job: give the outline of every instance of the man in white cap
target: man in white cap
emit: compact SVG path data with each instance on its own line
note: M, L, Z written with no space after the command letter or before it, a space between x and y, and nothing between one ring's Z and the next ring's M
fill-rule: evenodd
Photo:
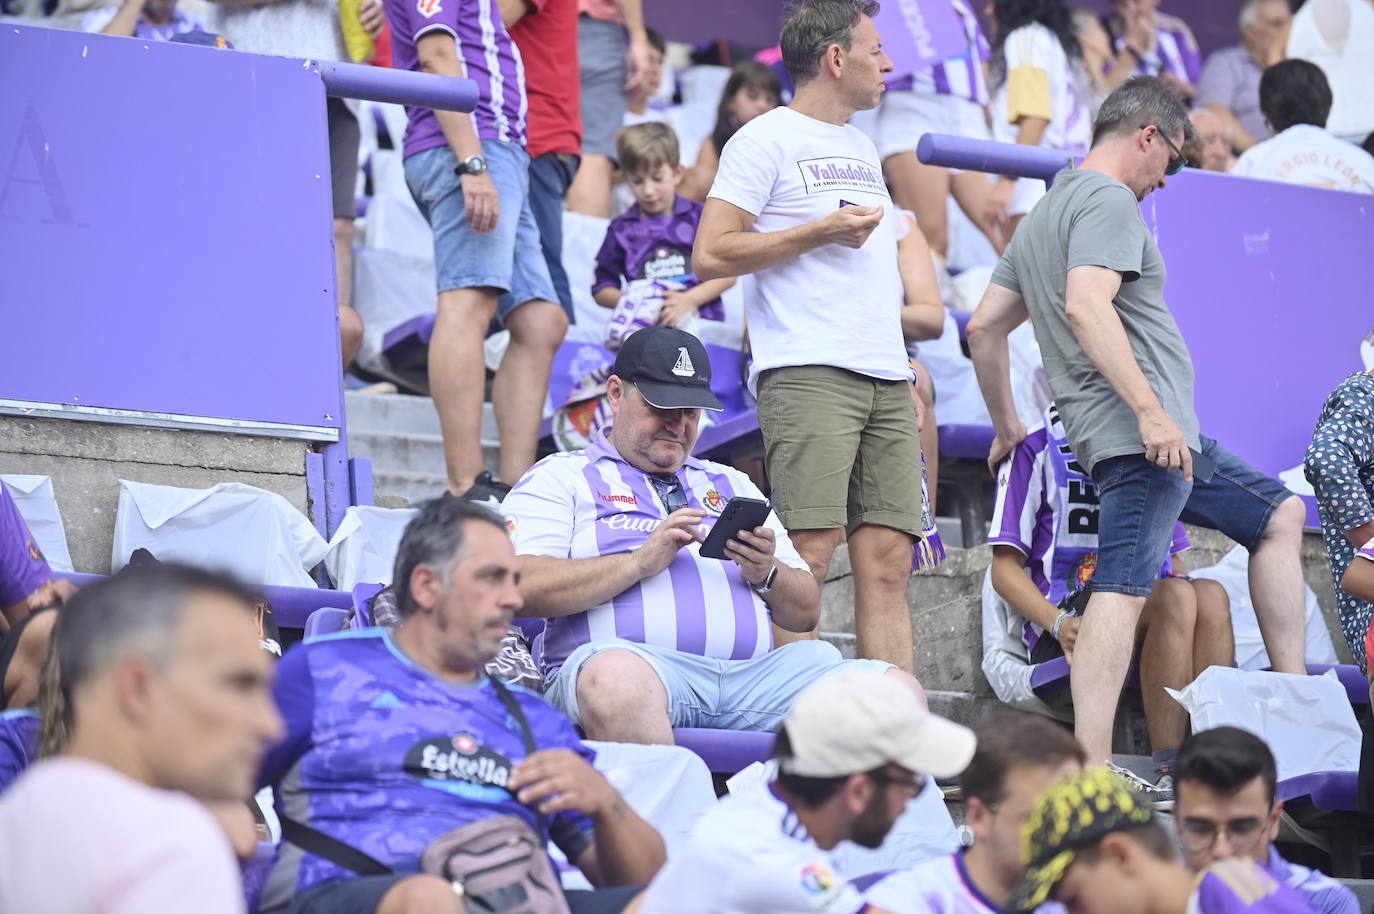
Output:
M892 677L859 670L833 673L810 687L798 698L778 734L774 752L779 772L766 791L729 796L700 820L689 845L660 871L645 893L640 914L784 914L804 912L889 914L865 901L858 891L835 872L829 853L842 839L876 849L909 802L925 788L929 777L954 777L966 767L976 749L973 731L928 712L911 689Z

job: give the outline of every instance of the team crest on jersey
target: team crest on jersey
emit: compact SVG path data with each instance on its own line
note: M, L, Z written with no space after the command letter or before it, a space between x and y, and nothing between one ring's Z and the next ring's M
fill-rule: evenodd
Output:
M726 501L719 491L715 489L710 489L705 494L702 500L703 506L708 510L716 514L721 514Z
M36 562L40 562L44 561L43 556L34 539L29 538L26 543L29 554L32 560Z
M419 13L427 18L431 18L442 11L441 0L417 0L417 9Z
M820 896L830 891L836 884L834 875L827 867L818 863L810 863L803 868L801 876L801 886L806 893L811 896Z
M451 737L433 737L413 745L405 756L404 769L408 774L426 781L459 782L475 785L505 788L513 765L506 756L484 745L478 737L468 732L461 732Z
M513 517L507 517L505 523L508 535L513 538L516 534L517 530L517 520Z
M1066 582L1071 593L1080 590L1090 582L1096 570L1098 557L1096 552L1089 552L1082 556L1071 571Z

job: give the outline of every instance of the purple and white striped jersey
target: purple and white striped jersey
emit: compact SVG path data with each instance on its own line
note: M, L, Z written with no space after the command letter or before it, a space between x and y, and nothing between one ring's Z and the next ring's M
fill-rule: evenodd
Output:
M455 828L500 815L516 815L534 830L540 826L535 812L505 787L511 770L527 756L523 735L487 677L466 686L444 681L406 656L383 628L371 628L311 638L289 650L276 667L274 694L287 734L265 757L257 784L274 786L278 812L348 844L401 873L419 872L422 850L435 838ZM284 843L265 890L265 904L322 882L354 877L348 869ZM506 686L526 716L537 749L571 749L591 763L595 754L581 743L570 720L538 696L517 686ZM592 824L585 815L571 810L547 817L548 835L573 861L593 842Z
M527 105L524 69L520 53L503 24L497 0L383 0L393 37L393 67L421 72L416 42L423 36L438 29L453 36L457 46L460 63L466 77L477 81L478 101L472 115L479 139L498 140L525 146ZM409 120L404 141L404 157L447 144L433 109L406 106Z
M983 64L990 58L990 47L977 18L965 0L949 0L963 28L968 48L964 53L951 57L907 75L887 80L888 91L913 91L927 94L952 95L968 99L980 105L987 104L990 100Z
M1047 601L1057 605L1064 596L1078 590L1089 582L1097 565L1099 501L1097 486L1074 457L1056 407L1052 403L1045 413L1043 426L1031 432L999 469L997 498L988 543L1014 547L1026 557L1025 568ZM1184 551L1190 546L1182 524L1176 523L1170 555ZM1160 577L1168 576L1170 566L1167 560L1160 571Z
M746 584L735 562L701 557L696 542L682 548L668 568L587 611L548 619L539 661L550 681L574 649L585 643L619 638L718 659L752 659L773 648L769 611L762 599ZM538 462L502 502L517 554L580 560L637 550L669 512L647 474L624 461L604 433L586 450L555 454ZM731 497L764 498L746 475L732 468L690 457L676 474L688 498L688 505L708 513L700 528L706 534ZM774 513L766 524L776 533L776 560L792 568L807 569Z
M1148 75L1172 74L1196 86L1200 78L1203 63L1200 49L1190 28L1181 18L1156 12L1156 47L1152 59L1138 59L1135 72ZM1123 26L1119 20L1113 19L1107 24L1114 39L1114 48L1119 53L1127 44Z

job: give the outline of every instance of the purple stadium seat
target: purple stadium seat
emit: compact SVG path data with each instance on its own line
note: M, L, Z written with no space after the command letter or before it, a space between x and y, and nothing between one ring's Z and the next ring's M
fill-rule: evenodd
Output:
M1070 684L1070 671L1066 658L1062 656L1032 666L1031 687L1037 696L1043 698L1068 688ZM1125 683L1125 688L1138 690L1140 686L1139 671L1134 664L1129 671Z
M409 388L418 392L428 392L428 375L427 370L428 344L432 335L436 318L434 314L423 314L392 328L384 336L381 348L394 375Z
M1313 773L1286 779L1278 782L1276 793L1278 799L1287 803L1294 801L1303 801L1320 810L1335 812L1354 812L1358 809L1357 792L1358 773L1354 771L1331 771Z
M270 602L279 627L300 629L305 627L310 614L321 607L350 608L353 604L353 596L349 592L318 588L267 585L261 588L261 592ZM60 576L80 587L101 579L106 576L84 573L64 573Z
M384 585L379 584L361 583L354 587L351 594L352 600L352 607L355 613L355 621L351 627L358 628L370 627L373 623L370 607L370 603L379 592L384 589Z
M958 328L959 337L961 341L967 341L967 326L972 316L972 312L955 309L949 309L949 312L952 316Z
M733 774L755 762L765 761L771 756L775 735L770 732L740 731L697 728L674 728L674 737L676 744L697 754L713 773Z
M338 632L342 629L347 610L342 608L334 607L322 607L311 612L305 623L304 632L306 638Z
M992 426L968 424L948 424L938 426L939 438L939 449L941 457L963 458L985 462L996 433Z
M1329 843L1332 875L1342 879L1361 877L1361 847L1368 847L1369 831L1369 817L1359 811L1358 773L1354 771L1314 772L1278 781L1275 797L1285 804L1285 811L1300 828L1321 834Z
M1330 670L1335 669L1339 680L1346 690L1352 705L1369 705L1370 701L1369 689L1370 683L1355 665L1347 664L1330 665L1326 664L1306 664L1309 675L1320 675Z

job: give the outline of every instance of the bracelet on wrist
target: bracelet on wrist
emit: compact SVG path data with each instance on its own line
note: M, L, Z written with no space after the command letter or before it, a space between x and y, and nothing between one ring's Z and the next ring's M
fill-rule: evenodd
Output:
M1051 635L1057 642L1059 639L1060 628L1064 619L1072 615L1068 610L1060 609L1051 628Z

